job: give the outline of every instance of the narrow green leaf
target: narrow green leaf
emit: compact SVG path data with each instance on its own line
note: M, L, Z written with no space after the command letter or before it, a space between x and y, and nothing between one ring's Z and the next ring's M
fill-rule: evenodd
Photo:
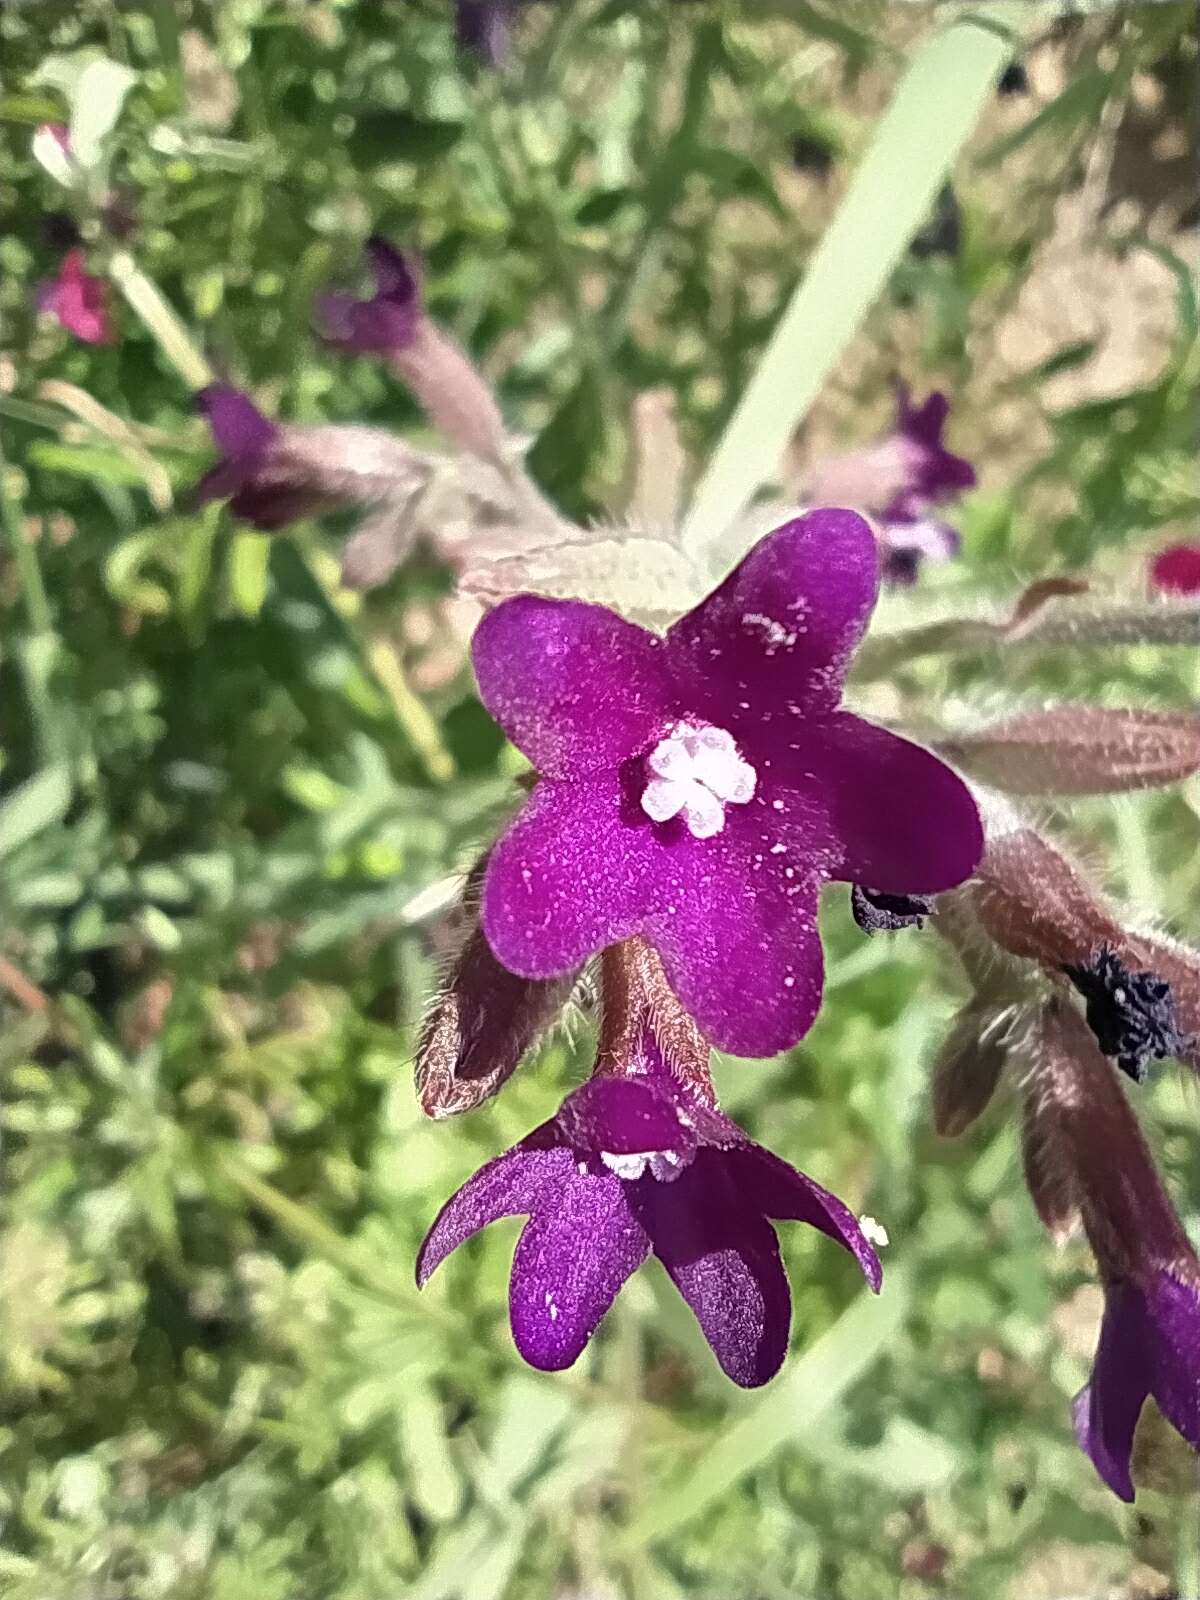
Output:
M230 593L234 604L243 616L250 619L258 618L268 591L271 539L267 535L242 531L235 535L231 548L229 562Z
M615 1543L614 1554L621 1555L664 1537L701 1514L746 1475L762 1467L779 1449L793 1442L834 1406L889 1344L905 1320L911 1288L910 1276L903 1267L889 1264L882 1296L865 1290L819 1341L791 1363L780 1377L729 1424L684 1476L649 1498Z
M56 765L45 768L14 791L0 806L0 857L12 851L43 829L61 820L66 813L71 793L69 774L65 766Z
M1012 4L983 8L978 18L959 22L934 35L914 56L837 213L817 248L701 480L684 529L684 548L695 557L708 551L743 510L759 486L773 475L792 433L851 340L928 211L1010 55L1012 43L987 23L994 10L999 22L1011 25L1026 9ZM730 548L719 552L729 566L743 551Z

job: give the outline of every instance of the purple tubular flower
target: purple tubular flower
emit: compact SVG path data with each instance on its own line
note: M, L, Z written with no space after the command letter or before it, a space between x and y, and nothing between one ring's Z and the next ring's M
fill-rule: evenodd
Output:
M1123 1500L1134 1500L1130 1462L1136 1425L1145 1400L1152 1396L1165 1418L1195 1450L1200 1451L1200 1262L1161 1182L1142 1132L1114 1073L1075 1007L1050 1005L1040 1023L1032 1102L1045 1162L1059 1169L1073 1192L1105 1286L1105 1309L1091 1378L1073 1402L1075 1435L1105 1483Z
M1102 1479L1122 1499L1131 1503L1136 1496L1129 1468L1134 1434L1144 1401L1151 1396L1168 1422L1196 1450L1200 1451L1200 1295L1196 1286L1160 1269L1140 1283L1118 1280L1106 1287L1104 1316L1091 1379L1073 1402L1073 1425L1080 1447L1089 1455Z
M51 314L70 332L84 342L92 344L111 344L116 337L108 302L108 288L105 281L86 271L83 250L76 248L68 251L62 262L57 278L39 285L36 296L36 306L39 312Z
M326 294L317 299L316 312L322 335L333 346L351 353L390 355L411 345L416 338L423 315L419 272L415 260L377 235L368 240L366 251L376 286L375 294L366 300L343 294Z
M790 1324L790 1295L772 1220L803 1220L844 1245L855 1257L876 1292L882 1277L879 1260L850 1209L819 1185L752 1141L733 1122L672 1074L651 1028L641 1028L624 1076L598 1075L569 1096L557 1115L479 1171L445 1204L422 1245L416 1269L420 1286L452 1250L492 1221L515 1214L529 1217L516 1248L510 1285L510 1316L514 1340L524 1360L543 1370L560 1370L575 1363L626 1280L654 1252L693 1312L723 1371L744 1388L764 1384L777 1372L786 1353Z
M814 511L770 533L708 598L659 638L597 605L520 595L501 604L482 621L472 655L483 702L540 774L533 793L492 854L483 888L483 930L499 961L521 977L553 977L621 939L640 933L658 952L674 993L715 1044L740 1055L764 1056L792 1046L810 1026L820 1003L824 967L815 918L819 888L829 878L864 883L884 894L937 894L970 875L983 851L977 807L962 780L930 753L839 708L843 678L877 597L878 557L871 529L854 511Z
M245 393L227 384L213 384L198 393L197 404L208 422L222 459L202 477L193 494L198 504L227 497L233 514L264 531L275 531L301 518L347 503L399 507L429 478L429 462L401 440L382 430L355 426L277 424L263 415Z

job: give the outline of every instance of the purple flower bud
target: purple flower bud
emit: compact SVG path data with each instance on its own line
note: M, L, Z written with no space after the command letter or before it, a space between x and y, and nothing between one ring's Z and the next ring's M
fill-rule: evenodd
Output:
M876 598L877 548L867 523L853 512L823 509L789 523L762 540L716 591L659 637L596 605L524 595L505 601L484 618L475 636L473 655L482 700L540 775L529 801L492 852L483 890L483 929L500 963L525 977L554 977L616 941L639 933L658 951L675 994L716 1045L742 1055L767 1055L790 1046L809 1028L821 1000L822 957L815 916L820 885L830 879L869 884L881 894L940 894L970 875L982 851L982 831L974 802L959 777L926 751L839 708L843 678Z
M1044 1141L1043 1160L1060 1163L1074 1196L1105 1287L1104 1317L1091 1379L1073 1403L1076 1436L1109 1487L1124 1500L1134 1500L1130 1463L1135 1427L1145 1399L1152 1396L1166 1419L1195 1450L1200 1450L1200 1263L1155 1170L1151 1153L1117 1080L1075 1009L1052 1003L1042 1013L1033 1053L1035 1071L1028 1091L1036 1100Z
M63 259L57 278L41 284L35 296L38 311L52 315L69 331L82 341L92 344L109 344L115 341L115 330L109 307L107 282L85 271L83 250L76 248L69 251Z
M669 1015L639 986L644 968L637 960L625 971L638 993L617 998L618 1021L603 1040L597 1075L567 1098L557 1115L479 1171L443 1208L421 1247L416 1272L420 1285L459 1244L502 1215L529 1216L515 1253L509 1290L513 1339L525 1360L544 1370L560 1370L576 1361L624 1283L651 1252L657 1255L697 1319L724 1372L748 1388L769 1381L784 1360L790 1327L790 1296L772 1221L805 1220L853 1253L872 1288L878 1290L882 1275L877 1256L851 1211L816 1183L753 1142L715 1106L705 1068L702 1088L693 1069L686 1081L672 1070L673 1028L692 1029L660 983Z
M423 311L417 262L377 235L368 242L367 252L377 292L365 301L341 293L320 296L315 309L323 337L335 347L350 353L374 355L385 359L398 377L409 387L434 425L451 441L473 454L494 458L503 454L505 439L503 419L490 388L467 354Z
M346 352L390 355L410 345L416 336L423 313L419 270L414 258L398 250L381 236L372 236L365 249L376 284L375 294L364 300L343 294L327 294L317 299L316 312L323 339Z
M263 415L246 394L230 385L214 384L201 391L196 400L210 427L222 459L199 481L194 494L199 503L228 497L232 513L264 531L275 531L294 521L344 504L385 505L400 508L427 482L431 468L427 459L385 430L354 426L277 424Z

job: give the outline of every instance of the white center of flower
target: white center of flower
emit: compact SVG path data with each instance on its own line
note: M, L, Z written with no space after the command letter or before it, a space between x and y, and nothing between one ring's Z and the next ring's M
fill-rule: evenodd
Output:
M721 832L725 822L725 804L744 804L753 797L756 786L756 770L743 758L729 732L713 726L694 727L682 722L660 741L646 759L650 777L641 799L642 810L657 823L682 814L692 836L705 839Z
M626 1181L634 1181L644 1176L648 1168L652 1177L661 1182L674 1182L691 1162L691 1155L670 1151L630 1154L616 1154L602 1151L599 1156L604 1165L617 1176Z

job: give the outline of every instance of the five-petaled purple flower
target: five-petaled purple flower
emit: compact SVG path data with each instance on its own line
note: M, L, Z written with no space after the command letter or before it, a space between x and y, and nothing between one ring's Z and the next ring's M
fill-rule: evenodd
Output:
M69 331L82 341L93 344L108 344L113 342L115 333L109 307L107 283L86 270L83 249L73 248L64 257L57 277L40 285L36 297L36 307L41 312L51 314Z
M771 1220L803 1220L841 1243L855 1256L873 1290L881 1286L880 1262L850 1209L812 1180L755 1143L702 1095L670 1072L651 1027L641 1028L623 1076L599 1074L571 1094L555 1116L479 1171L444 1206L420 1249L416 1273L421 1284L458 1245L497 1218L528 1215L516 1250L510 1284L510 1315L515 1344L526 1361L543 1370L558 1370L574 1364L625 1282L653 1251L694 1313L724 1372L742 1387L761 1385L775 1375L786 1353L791 1313L789 1288Z
M482 621L472 653L483 702L540 774L529 800L492 852L483 891L483 929L500 963L523 977L551 977L629 935L641 934L659 953L673 991L714 1044L744 1056L766 1056L793 1045L809 1027L820 1004L824 968L816 918L820 885L831 878L856 882L885 894L936 894L965 880L981 857L982 832L976 807L964 783L931 753L840 708L843 678L877 597L878 557L870 526L853 511L831 509L811 512L768 535L712 594L659 637L596 605L524 595L503 602Z
M420 274L415 260L378 234L367 241L366 252L376 286L375 294L363 300L343 293L325 293L316 301L316 314L322 335L328 343L348 352L389 355L414 343L423 315Z

